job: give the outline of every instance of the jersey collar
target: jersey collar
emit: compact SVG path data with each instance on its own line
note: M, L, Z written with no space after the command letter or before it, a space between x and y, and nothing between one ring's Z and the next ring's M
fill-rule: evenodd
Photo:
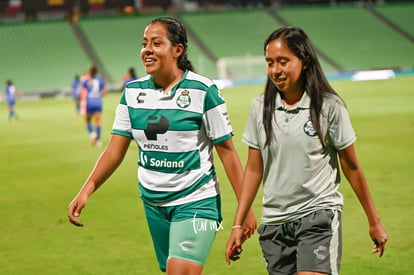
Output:
M277 110L281 110L287 112L297 112L300 110L310 109L310 98L307 92L306 91L303 93L298 105L296 107L289 109L286 108L283 103L282 100L280 93L281 92L277 92L276 97L276 102L275 107Z

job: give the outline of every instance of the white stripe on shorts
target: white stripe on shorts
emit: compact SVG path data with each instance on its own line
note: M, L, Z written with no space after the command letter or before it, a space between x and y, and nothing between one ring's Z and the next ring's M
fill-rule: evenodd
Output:
M333 235L330 242L330 249L331 247L330 255L330 259L331 275L339 275L338 264L338 260L340 259L340 255L338 255L338 253L341 249L340 225L341 226L339 218L339 214L337 210L332 210L334 214L333 218L332 219L331 229L333 233Z

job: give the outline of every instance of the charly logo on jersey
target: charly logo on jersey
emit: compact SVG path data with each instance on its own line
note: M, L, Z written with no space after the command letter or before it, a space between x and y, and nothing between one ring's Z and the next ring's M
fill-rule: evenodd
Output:
M146 93L144 92L140 92L136 98L138 104L140 104L144 103L144 99L143 99L146 95Z
M183 90L179 96L178 97L176 101L177 106L181 108L187 108L191 103L191 97L189 96L190 92L187 90Z
M310 119L304 124L303 128L304 130L304 131L308 136L313 137L317 136L317 132L314 127Z

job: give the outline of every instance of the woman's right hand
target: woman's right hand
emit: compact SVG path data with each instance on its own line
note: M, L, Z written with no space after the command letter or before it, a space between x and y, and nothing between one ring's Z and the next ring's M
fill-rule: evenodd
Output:
M245 233L248 229L246 230L242 228L244 227L233 227L231 233L231 234L227 242L225 254L226 261L228 265L229 265L231 261L235 261L239 259L242 251L242 243L246 240L246 236Z
M71 223L76 226L83 227L84 225L83 223L78 220L78 218L80 215L87 202L87 197L84 197L77 195L74 200L69 204L68 209L68 216L70 223Z

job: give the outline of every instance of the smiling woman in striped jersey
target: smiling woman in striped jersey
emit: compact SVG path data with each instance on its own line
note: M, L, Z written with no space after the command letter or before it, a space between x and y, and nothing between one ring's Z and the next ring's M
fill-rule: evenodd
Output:
M220 187L213 163L213 148L215 148L237 197L241 189L242 169L241 163L232 141L233 132L224 100L215 84L209 79L196 73L187 57L187 40L186 31L182 23L174 18L164 17L153 20L146 28L142 38L141 59L148 75L125 85L116 113L110 141L78 194L68 207L68 215L70 222L78 226L83 225L78 218L90 195L97 190L121 163L132 140L138 144L138 184L160 269L170 275L202 274L202 270L217 231L221 228ZM249 237L256 228L256 219L251 208L245 223L246 233Z

